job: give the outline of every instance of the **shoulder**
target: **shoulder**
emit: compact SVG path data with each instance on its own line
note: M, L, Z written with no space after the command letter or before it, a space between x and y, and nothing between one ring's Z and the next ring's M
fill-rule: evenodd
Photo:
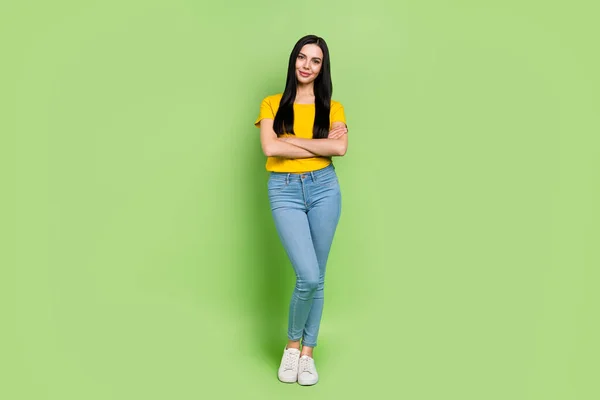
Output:
M277 93L279 94L275 94L267 96L263 99L263 102L266 102L270 104L271 105L275 105L275 106L279 104L281 100L283 93Z
M332 99L330 109L332 113L334 113L339 110L344 108L340 101L334 100Z
M334 108L338 108L343 107L341 103L341 102L332 99L331 102L331 106L332 110Z

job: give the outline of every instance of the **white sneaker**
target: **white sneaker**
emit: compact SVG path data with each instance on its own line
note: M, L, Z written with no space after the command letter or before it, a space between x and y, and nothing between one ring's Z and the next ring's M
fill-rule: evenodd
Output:
M299 358L298 375L298 383L301 385L315 385L318 381L318 376L315 365L314 359L307 355L305 355Z
M298 377L298 363L300 354L300 350L293 348L284 349L284 352L278 372L278 377L281 382L290 383L296 382Z

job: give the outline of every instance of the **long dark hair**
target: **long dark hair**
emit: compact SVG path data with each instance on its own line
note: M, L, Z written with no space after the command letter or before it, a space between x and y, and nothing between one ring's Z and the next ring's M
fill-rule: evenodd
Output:
M329 132L330 118L330 107L332 92L333 91L331 78L329 53L327 45L323 38L313 35L308 35L301 38L295 45L290 55L285 89L281 99L279 107L273 123L273 128L278 136L284 133L288 133L295 134L293 130L294 116L293 104L295 100L297 89L297 79L295 70L296 60L300 51L305 44L315 44L319 46L323 53L323 58L320 72L314 82L315 104L315 118L313 128L313 139L327 138Z

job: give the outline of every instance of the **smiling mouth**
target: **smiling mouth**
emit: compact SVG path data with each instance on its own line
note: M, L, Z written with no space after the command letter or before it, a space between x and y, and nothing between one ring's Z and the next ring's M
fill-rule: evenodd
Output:
M305 73L301 71L299 71L300 75L304 76L302 77L307 77L311 75L310 73Z

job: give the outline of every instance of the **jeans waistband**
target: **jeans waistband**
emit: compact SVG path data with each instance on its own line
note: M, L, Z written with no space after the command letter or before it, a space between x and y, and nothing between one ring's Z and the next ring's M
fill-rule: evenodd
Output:
M304 180L302 179L310 178L314 181L321 179L325 179L328 177L336 175L335 171L335 167L332 162L326 167L317 170L305 172L296 173L278 172L271 171L269 176L273 179L277 179L286 180L286 182L297 181Z

